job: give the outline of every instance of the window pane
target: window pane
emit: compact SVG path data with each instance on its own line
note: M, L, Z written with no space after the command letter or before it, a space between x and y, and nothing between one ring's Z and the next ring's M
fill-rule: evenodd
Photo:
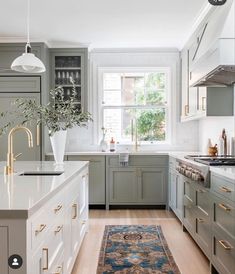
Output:
M164 141L166 137L166 115L165 110L164 108L160 108L158 109L147 109L143 110L143 109L136 110L137 125L138 139L141 141Z
M165 88L166 84L166 74L161 72L153 72L151 73L115 73L117 74L109 73L104 73L104 82L103 101L105 105L120 105L125 106L132 105L130 106L141 105L166 105L166 92Z
M108 131L106 137L108 141L113 137L120 142L131 142L132 138L132 133L135 133L136 124L137 127L138 140L143 141L164 141L166 134L166 117L164 108L154 109L137 109L124 108L120 109L104 109L104 126Z

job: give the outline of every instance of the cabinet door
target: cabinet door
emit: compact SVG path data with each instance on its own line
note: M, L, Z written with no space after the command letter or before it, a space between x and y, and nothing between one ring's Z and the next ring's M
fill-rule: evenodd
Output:
M138 201L142 203L149 204L165 204L166 202L166 169L164 168L137 168L138 184Z
M73 160L78 161L89 161L89 204L105 204L105 156L68 156L69 161Z
M207 103L207 88L205 87L199 87L198 90L198 104L197 108L200 115L200 113L204 114L206 113Z
M178 218L182 221L183 219L183 202L184 190L183 177L181 175L177 174L175 178L176 192L175 214L176 214Z
M8 239L8 228L6 227L0 227L0 273L8 273Z
M23 153L17 160L33 161L41 159L41 149L40 142L41 133L36 131L40 130L39 129L36 124L36 122L32 122L26 126L32 131L33 137L33 148L28 148L28 142L26 133L23 131L19 131L15 133L13 137L14 151L14 155L19 153ZM40 93L27 93L23 94L11 93L0 93L0 110L2 111L13 110L14 108L13 102L18 98L22 98L31 99L40 102ZM7 149L7 134L3 134L5 135L0 136L0 161L6 161ZM7 122L7 119L4 119L0 122L4 124ZM17 117L14 123L17 124Z
M169 205L172 210L175 211L176 207L176 173L172 170L170 170L169 175L168 193L169 201Z
M188 101L188 51L187 49L183 49L181 53L181 114L182 118L186 118L184 117L188 116L188 110L189 112L188 106L189 102Z
M190 87L189 90L189 116L195 116L197 113L198 95L198 88L196 87Z
M109 190L109 199L110 203L136 203L137 201L137 176L136 172L137 172L135 168L109 168L108 176Z

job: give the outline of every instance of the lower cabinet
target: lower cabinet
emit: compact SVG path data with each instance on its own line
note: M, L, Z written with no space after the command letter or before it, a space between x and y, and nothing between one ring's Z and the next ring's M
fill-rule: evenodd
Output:
M165 166L165 160L168 159L164 156L160 157L144 156L130 156L129 165L128 167L120 167L118 160L118 156L108 156L106 162L106 204L108 209L110 205L166 205L167 181L167 166Z
M0 274L13 273L13 270L9 268L7 261L9 254L19 254L23 259L23 264L21 268L16 271L20 274L70 274L71 272L84 237L88 229L88 165L85 165L80 171L70 182L65 182L65 186L30 217L27 219L1 219L0 226L0 240L1 244L0 251Z

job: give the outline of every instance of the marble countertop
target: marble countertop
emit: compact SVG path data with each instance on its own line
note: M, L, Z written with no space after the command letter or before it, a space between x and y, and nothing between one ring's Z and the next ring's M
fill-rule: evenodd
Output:
M43 162L19 162L21 161L15 163L15 173L7 176L3 174L4 164L2 161L0 164L0 218L28 218L33 214L44 204L57 193L87 165L89 165L87 161L71 161L66 162L62 165L55 165L54 162L47 161ZM58 176L20 176L18 175L24 171L63 171L64 173Z
M220 167L216 166L216 167L211 166L210 169L211 172L218 175L222 176L233 181L234 185L235 183L235 166L218 166Z

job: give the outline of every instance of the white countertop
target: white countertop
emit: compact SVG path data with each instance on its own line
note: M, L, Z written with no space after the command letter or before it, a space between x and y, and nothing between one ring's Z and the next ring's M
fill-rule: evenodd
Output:
M211 172L218 175L222 176L235 182L235 165L234 167L232 166L211 166L210 169Z
M61 165L55 165L54 162L47 161L43 162L19 162L21 161L15 163L15 173L11 175L5 176L3 172L4 164L2 161L0 164L0 218L27 218L37 211L41 206L57 193L72 179L78 174L80 170L86 166L89 163L85 161L68 161ZM23 171L63 171L64 173L58 176L18 176Z

